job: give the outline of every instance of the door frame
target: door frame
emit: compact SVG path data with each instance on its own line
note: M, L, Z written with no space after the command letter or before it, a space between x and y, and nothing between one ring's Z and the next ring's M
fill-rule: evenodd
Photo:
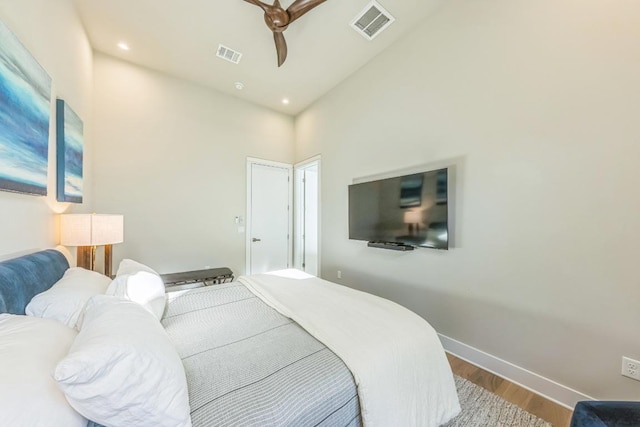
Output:
M246 214L245 259L245 274L251 274L251 228L252 220L251 216L252 208L252 165L259 165L287 169L288 173L288 244L287 267L291 267L293 264L292 260L293 256L293 188L293 181L292 177L293 169L293 165L285 163L273 161L250 157L247 157L247 175L246 173L247 180L246 185L247 187Z
M317 165L318 180L317 178L318 186L317 190L318 196L318 209L317 216L318 220L317 229L318 233L317 240L317 261L318 269L317 274L320 278L321 268L321 245L322 247L321 236L322 221L321 214L322 213L321 202L322 198L321 187L322 178L321 155L317 155L295 164L294 167L295 193L294 210L295 214L294 249L294 268L302 269L301 261L303 252L302 247L303 247L302 230L300 227L302 222L302 217L304 210L304 200L301 183L298 182L298 172L314 164Z

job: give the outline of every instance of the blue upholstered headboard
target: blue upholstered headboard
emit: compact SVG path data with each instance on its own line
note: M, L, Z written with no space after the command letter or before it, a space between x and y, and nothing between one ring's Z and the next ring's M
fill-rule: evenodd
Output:
M64 272L69 268L68 261L62 253L56 250L45 250L6 261L0 262L0 313L25 314L25 307L35 295L48 289L63 276Z

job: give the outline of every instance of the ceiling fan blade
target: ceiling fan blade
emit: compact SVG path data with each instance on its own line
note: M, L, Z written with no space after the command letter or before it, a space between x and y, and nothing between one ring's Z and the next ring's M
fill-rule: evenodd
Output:
M290 22L292 22L305 14L314 8L325 2L327 0L297 0L288 7L287 12L290 17Z
M253 4L261 8L265 12L267 12L267 9L271 6L258 0L243 0L249 3Z
M274 32L274 39L276 47L277 54L278 60L278 67L280 67L285 61L287 57L287 45L284 36L281 32Z

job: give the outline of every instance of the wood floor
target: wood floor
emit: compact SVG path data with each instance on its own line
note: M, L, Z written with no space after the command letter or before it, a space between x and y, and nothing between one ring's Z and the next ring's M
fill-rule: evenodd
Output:
M572 411L519 386L469 363L452 355L447 353L447 354L453 373L474 383L484 388L508 401L550 423L555 427L568 427L570 422Z

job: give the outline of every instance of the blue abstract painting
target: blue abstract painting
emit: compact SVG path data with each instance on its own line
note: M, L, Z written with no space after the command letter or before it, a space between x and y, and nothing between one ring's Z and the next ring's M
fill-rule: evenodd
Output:
M51 78L7 27L0 20L0 190L40 195L47 195L48 150L51 96Z
M58 99L56 103L57 149L57 201L66 202L82 203L83 189L83 122L65 101Z

